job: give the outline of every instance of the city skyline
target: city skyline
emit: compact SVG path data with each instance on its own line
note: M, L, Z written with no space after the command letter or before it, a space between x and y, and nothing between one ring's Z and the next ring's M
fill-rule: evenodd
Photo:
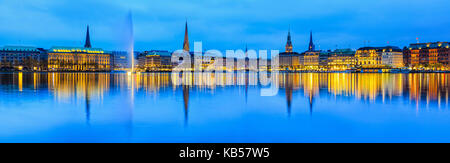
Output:
M368 11L359 11L366 9L369 2L352 4L351 1L329 2L303 2L283 1L276 5L272 6L265 1L258 2L250 1L236 2L232 4L221 1L201 3L194 1L188 4L186 2L173 6L158 1L151 5L144 2L132 1L128 6L114 0L112 4L102 0L91 2L86 1L74 2L73 9L67 9L66 1L58 2L46 1L34 2L26 0L21 1L6 1L0 2L2 11L0 22L9 25L0 27L0 45L29 45L38 47L49 48L53 46L83 46L83 39L86 25L90 25L93 47L99 47L108 50L119 50L120 37L116 37L113 33L117 32L129 11L133 12L135 39L135 49L139 51L155 49L171 51L181 49L180 45L185 31L183 30L184 22L188 19L191 45L194 41L202 41L205 49L217 49L222 51L229 49L244 49L247 44L250 49L277 49L284 51L286 35L289 29L292 37L293 51L301 52L307 50L310 31L313 30L316 49L323 50L341 48L349 48L356 49L364 46L382 46L386 45L397 46L401 48L415 42L417 37L423 42L448 41L444 39L450 38L450 32L444 28L450 23L445 17L445 4L450 2L436 0L429 3L434 9L420 7L422 2L409 0L407 4L402 1L391 2L379 1ZM277 13L270 15L261 13L270 5ZM101 5L105 5L110 10L102 12L106 9L91 10ZM203 6L204 12L194 14L194 10ZM285 10L281 10L280 4L290 4ZM380 10L385 5L390 9L385 13ZM163 13L161 9L154 9L158 6L170 10ZM320 12L310 9L306 11L308 5L312 8L318 8ZM167 13L173 9L181 9L173 14ZM238 7L235 12L231 12L230 6ZM88 6L80 12L74 11L84 6ZM185 4L190 10L182 9ZM223 9L216 11L214 7ZM65 7L58 8L59 4ZM299 11L303 7L305 10Z

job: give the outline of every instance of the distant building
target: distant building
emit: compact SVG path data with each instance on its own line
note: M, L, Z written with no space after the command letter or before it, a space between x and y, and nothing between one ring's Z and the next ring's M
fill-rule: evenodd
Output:
M128 71L131 67L131 59L128 51L112 51L111 54L111 65L110 65L112 70L121 71ZM134 51L134 55L133 56L135 60L137 60L137 56L141 53L140 52ZM138 67L137 62L135 62L135 67Z
M424 43L412 44L407 48L403 50L404 56L404 64L414 69L420 69L422 68L438 70L438 69L442 69L449 70L449 56L450 50L448 42L433 42L431 43Z
M331 57L332 51L330 50L326 51L321 51L319 54L319 70L323 71L327 71L331 68L328 66L330 55Z
M313 42L313 38L312 31L310 33L310 40L308 50L308 52L314 52L315 50L315 46Z
M130 59L127 51L112 51L111 54L111 64L110 66L112 70L120 71L125 70L126 70L131 66L130 63Z
M307 51L302 54L303 57L299 58L302 60L300 62L302 63L306 70L318 70L319 68L319 57L321 52L319 51Z
M186 20L185 31L185 33L183 45L183 50L189 52L190 52L189 40L188 35L188 24Z
M419 67L419 49L414 49L405 47L403 50L403 61L404 65L411 68L411 69L415 69Z
M302 65L300 61L301 61L302 55L298 53L294 52L290 53L280 53L279 56L279 65L281 70L296 70L300 69Z
M145 51L139 54L138 57L138 68L144 71L171 71L172 69L172 64L171 60L172 54L168 51L161 51L153 50L151 51Z
M38 71L42 71L46 70L47 63L46 59L47 55L45 50L43 49L33 47L23 46L6 46L0 49L0 69L5 70L15 70Z
M293 47L291 39L290 30L290 28L288 33L286 47L285 53L292 53L293 51Z
M300 61L302 56L299 53L293 52L293 47L290 32L290 30L289 30L287 38L287 40L285 52L279 54L279 65L281 70L295 70L293 71L300 69L301 65Z
M87 26L87 30L86 37L85 42L86 40L85 45L84 47L87 48L92 48L90 37L89 28L89 26Z
M359 68L368 69L377 69L388 68L384 65L382 61L383 53L387 54L386 52L391 52L391 51L395 52L399 50L401 50L397 47L391 46L387 46L385 47L367 47L359 48L356 52L356 56L355 54L356 60L356 64ZM389 54L393 54L394 53L389 53Z
M305 69L308 70L319 70L320 62L320 55L321 51L319 50L315 50L315 46L313 42L313 37L312 32L311 30L310 36L310 40L308 50L302 54L304 56L300 59L303 59L299 62L303 63Z
M85 48L75 47L55 47L51 48L48 52L48 67L49 71L110 71L111 69L110 65L111 59L110 54L106 53L106 52L99 48L92 48L91 41L90 43L89 27L87 28Z
M355 55L356 52L350 49L337 49L332 52L331 52L329 57L328 60L328 65L331 71L336 71L350 70L355 67L356 62Z
M403 60L403 54L402 50L396 47L392 47L394 48L384 49L383 48L382 57L382 64L388 68L402 68L404 67Z

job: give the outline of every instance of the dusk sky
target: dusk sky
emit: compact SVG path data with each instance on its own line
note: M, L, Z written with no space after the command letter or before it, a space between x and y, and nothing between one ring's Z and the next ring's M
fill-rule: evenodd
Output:
M402 47L416 42L416 36L423 42L450 41L450 21L449 0L313 0L164 0L9 0L1 0L0 5L0 46L9 45L24 45L48 48L52 46L83 46L86 26L90 25L92 42L93 46L110 50L120 50L123 44L121 40L124 26L128 12L132 12L133 18L136 50L176 50L182 48L185 21L188 20L191 45L196 41L203 41L203 48L223 50L232 49L243 49L247 43L250 49L279 49L283 52L289 27L290 25L294 51L301 52L307 50L309 31L313 30L316 47L322 50L340 48L351 48L355 49L364 45L369 40L365 45L379 46L392 45Z

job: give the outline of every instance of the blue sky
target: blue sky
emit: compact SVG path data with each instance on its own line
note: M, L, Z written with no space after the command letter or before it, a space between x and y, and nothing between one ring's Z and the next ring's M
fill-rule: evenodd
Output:
M29 45L48 48L54 45L61 46L82 46L84 41L86 25L91 25L92 46L112 50L120 50L123 46L122 35L128 12L132 10L133 18L136 50L176 50L182 48L185 19L189 21L190 41L203 41L203 48L224 50L244 48L246 43L252 49L277 49L284 50L288 28L291 27L294 50L299 52L307 49L309 31L313 29L316 47L322 49L349 48L357 48L362 46L370 40L366 45L376 46L393 45L402 47L415 42L415 38L419 36L421 42L438 41L449 41L450 35L450 12L448 8L450 1L445 0L310 0L175 0L26 0L1 0L0 5L0 45Z

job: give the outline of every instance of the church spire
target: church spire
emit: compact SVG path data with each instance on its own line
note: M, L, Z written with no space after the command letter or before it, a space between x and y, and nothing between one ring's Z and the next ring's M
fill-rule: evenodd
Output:
M87 31L85 45L84 47L87 48L92 48L91 42L90 39L89 26L87 26Z
M185 33L185 34L183 46L183 50L187 51L188 53L190 50L189 44L188 31L188 24L186 20Z
M289 30L287 38L286 51L284 52L288 53L292 53L293 52L293 48L291 38L290 32L290 28L289 26Z
M310 33L310 41L308 51L315 51L315 46L313 42L313 38L312 31Z

